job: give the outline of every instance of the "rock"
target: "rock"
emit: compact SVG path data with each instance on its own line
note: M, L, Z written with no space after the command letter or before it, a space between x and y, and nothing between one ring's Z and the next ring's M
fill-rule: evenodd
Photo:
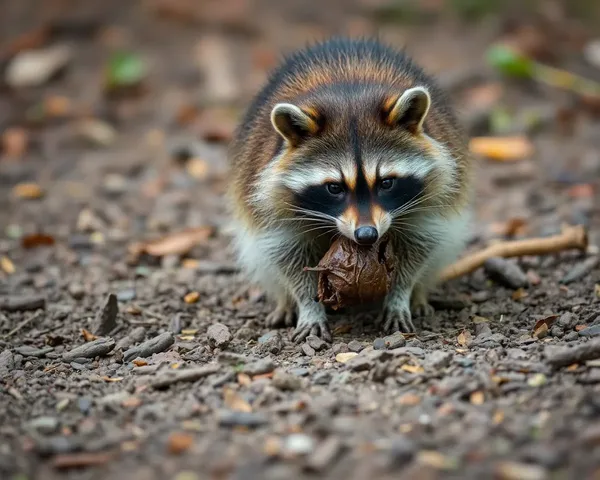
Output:
M92 402L90 398L86 397L79 397L77 400L77 405L80 412L86 415L90 412L92 406Z
M299 433L295 433L297 434L292 434L287 437L284 442L284 451L289 455L295 456L298 455L308 455L313 451L315 447L315 443L313 439L309 436L305 434Z
M119 290L116 295L118 301L123 302L129 302L135 299L136 297L136 290L133 288L125 288L127 289Z
M117 342L116 349L124 350L128 349L132 345L141 342L145 337L146 331L144 327L140 326L132 330L128 335Z
M116 141L118 134L115 128L106 122L98 119L89 118L80 122L77 126L77 132L82 139L93 146L104 147L111 146Z
M564 336L564 340L568 342L572 342L578 340L579 338L579 333L576 331L572 331L570 332Z
M274 373L272 380L272 385L280 390L287 391L292 391L299 390L302 385L302 381L298 376L288 373L281 369L277 369Z
M376 350L382 350L386 349L386 347L385 340L382 338L376 338L373 343L373 348Z
M426 364L430 367L434 369L441 369L445 368L450 365L454 355L450 352L445 351L437 350L428 355L426 359Z
M115 348L115 341L110 338L98 338L98 339L75 348L68 352L65 352L62 357L63 361L70 362L80 357L87 358L94 358L98 356L104 356Z
M34 419L28 422L27 426L32 429L44 435L49 435L54 433L58 430L59 424L58 418L49 416L42 416Z
M315 472L322 472L334 462L341 452L343 446L341 441L338 437L330 436L320 444L307 460L305 467L307 470Z
M207 336L209 344L212 347L222 348L227 346L230 342L232 337L230 332L227 326L221 323L215 323L209 327L207 331Z
M571 312L566 312L561 315L557 321L557 324L566 330L569 330L575 327L579 322L579 317Z
M156 353L159 353L164 351L174 344L174 336L171 330L160 334L153 338L148 340L137 346L129 348L124 354L123 358L126 363L137 358L146 358Z
M258 338L258 344L255 348L256 353L261 354L271 354L276 355L280 353L284 345L283 340L279 332L275 331L271 331Z
M495 471L496 475L493 477L502 480L546 480L548 476L547 470L540 466L530 464L507 461L497 463Z
M316 373L313 377L313 382L318 385L327 385L331 382L332 376L331 372L327 371L321 371Z
M307 343L303 343L301 346L301 349L303 353L309 357L313 357L316 353L314 349L308 344Z
M383 339L386 349L394 349L405 346L406 341L402 333L398 332L393 334L385 337Z
M271 358L265 358L248 364L243 367L242 372L250 376L260 375L272 372L275 368L275 364Z
M39 294L34 294L32 295L23 295L11 296L3 298L0 298L0 310L11 312L24 311L28 311L40 309L45 309L46 301L45 297Z
M345 353L340 353L335 356L336 361L340 363L345 363L349 361L351 359L357 356L358 354L354 352L347 352Z
M0 378L2 378L9 374L15 366L14 361L14 356L12 352L8 349L4 349L0 355Z
M28 50L18 53L6 68L5 77L6 84L13 88L23 88L34 87L42 85L48 81L68 64L72 56L71 48L65 45L54 45L47 48L36 50Z
M336 355L340 353L345 353L349 351L349 349L348 344L340 342L341 343L336 343L332 345L332 350L334 355Z
M248 412L223 410L218 413L218 421L220 426L232 428L237 427L256 428L264 425L268 423L268 419L263 414Z
M600 338L595 338L587 342L580 344L574 347L564 347L548 346L544 351L544 355L547 363L556 368L570 365L574 363L579 363L600 358Z
M31 357L44 357L48 353L52 352L55 349L52 347L45 347L41 349L29 346L22 346L15 349L16 352L26 357L30 356Z
M314 335L309 335L306 339L306 343L312 348L316 351L319 351L326 348L327 347L327 343L325 341L318 337Z
M600 262L600 256L593 256L588 258L582 262L577 264L568 272L565 275L559 282L563 284L568 284L584 277L594 270Z
M292 368L290 371L290 373L296 376L300 377L304 377L309 375L310 371L306 368L301 367L299 368Z
M499 257L494 257L485 261L484 266L484 270L491 279L506 287L514 289L522 288L529 285L529 281L527 276L516 263Z
M106 299L102 307L99 311L96 317L93 332L95 335L102 336L107 335L116 328L117 324L116 320L118 313L118 303L117 298L114 294L110 293Z
M564 336L564 331L560 326L556 325L553 325L550 331L550 335L551 335L554 337L560 338Z
M351 370L359 372L360 371L370 370L373 366L373 360L366 356L361 355L357 355L346 362L347 367Z
M391 469L398 469L403 467L411 461L415 455L417 450L413 442L404 436L397 436L392 439L389 451L389 461Z
M82 299L85 295L85 290L82 284L78 283L71 283L68 288L69 293L73 299L78 300Z
M362 350L364 349L364 345L362 343L355 340L353 340L348 343L348 348L351 352L355 352L358 353Z
M176 313L171 320L169 328L170 331L177 335L181 333L182 327L182 317L181 313Z
M600 324L598 325L594 325L581 330L577 333L581 336L586 337L594 337L600 335Z

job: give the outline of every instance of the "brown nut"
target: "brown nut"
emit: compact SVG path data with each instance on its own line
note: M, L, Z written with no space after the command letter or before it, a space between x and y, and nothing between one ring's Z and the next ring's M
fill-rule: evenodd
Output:
M305 267L306 271L318 271L318 301L336 310L344 307L383 300L389 291L393 280L393 254L391 242L385 237L372 246L366 247L360 246L347 238L340 238L334 242L316 267Z

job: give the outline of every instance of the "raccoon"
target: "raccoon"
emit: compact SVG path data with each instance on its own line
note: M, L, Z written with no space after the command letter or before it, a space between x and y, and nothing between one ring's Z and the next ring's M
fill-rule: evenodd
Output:
M239 262L251 281L258 283L277 304L266 320L269 327L297 325L291 337L299 342L311 334L331 340L325 307L316 301L317 277L302 270L304 266L316 265L336 237L342 235L361 245L371 245L386 233L394 244L396 272L392 289L381 306L379 320L385 333L415 331L413 316L429 316L434 314L426 296L441 269L451 263L464 247L470 219L471 164L464 135L446 97L433 80L404 53L373 39L336 38L309 46L285 58L250 105L231 144L230 161L232 180L229 191L235 228L234 245Z

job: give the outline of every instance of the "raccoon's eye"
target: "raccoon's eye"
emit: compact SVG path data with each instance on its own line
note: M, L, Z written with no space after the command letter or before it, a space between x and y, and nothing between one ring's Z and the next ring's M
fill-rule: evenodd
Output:
M385 178L387 179L382 179L380 183L380 189L384 190L388 190L392 188L394 184L394 179L392 178Z
M327 189L330 194L335 195L339 195L344 192L343 191L343 186L338 183L328 183L327 185Z

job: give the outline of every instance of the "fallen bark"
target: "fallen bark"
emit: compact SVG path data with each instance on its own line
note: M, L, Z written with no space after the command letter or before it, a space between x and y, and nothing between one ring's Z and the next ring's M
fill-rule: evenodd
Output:
M544 352L544 355L548 364L555 368L558 368L570 365L600 358L600 339L595 339L588 342L584 343L572 348L568 347L547 347Z
M497 243L471 255L463 258L443 270L440 276L440 281L447 281L470 273L483 266L488 259L495 257L509 258L530 255L544 255L570 249L586 250L588 243L588 237L585 228L580 225L565 228L561 234L544 238L535 238Z

